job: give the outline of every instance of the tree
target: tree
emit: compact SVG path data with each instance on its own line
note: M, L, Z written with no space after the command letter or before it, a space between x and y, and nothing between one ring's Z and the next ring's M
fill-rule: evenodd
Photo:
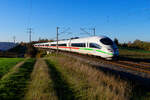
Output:
M35 57L37 53L37 52L36 48L34 48L32 43L28 43L30 44L27 44L27 48L25 56L28 57Z
M116 38L115 37L114 42L116 45L119 45L118 39Z

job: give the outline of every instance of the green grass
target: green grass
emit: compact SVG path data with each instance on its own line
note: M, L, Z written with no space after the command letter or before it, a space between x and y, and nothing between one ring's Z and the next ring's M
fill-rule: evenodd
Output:
M3 79L0 80L0 100L18 100L22 98L23 98L24 95L26 90L26 86L30 78L30 73L32 72L35 61L35 59L28 59L23 65L19 67L18 71L15 73L11 74Z
M22 58L0 58L0 78L5 74L9 72L9 70L13 67L18 63L20 63L18 62L25 60Z
M119 47L119 53L121 57L135 58L144 59L150 59L150 51L149 51L138 49L131 48Z
M150 51L143 50L141 49L132 48L124 47L120 47L120 46L117 48L122 49L135 52L146 53L150 53Z

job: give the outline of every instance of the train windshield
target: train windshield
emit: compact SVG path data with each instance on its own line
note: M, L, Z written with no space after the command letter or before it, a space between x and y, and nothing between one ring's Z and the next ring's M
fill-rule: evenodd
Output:
M101 49L101 46L95 43L90 43L89 46L91 48L96 48Z
M99 41L106 45L113 45L113 41L111 39L107 38L103 38Z

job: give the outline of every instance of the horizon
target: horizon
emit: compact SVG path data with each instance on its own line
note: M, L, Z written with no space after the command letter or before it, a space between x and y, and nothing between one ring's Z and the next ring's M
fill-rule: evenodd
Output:
M0 16L1 23L0 24L1 29L0 32L1 36L0 38L0 42L8 42L14 41L13 38L15 36L17 42L29 42L27 30L28 28L32 28L33 33L32 36L32 41L36 41L40 38L55 39L56 35L56 27L60 27L59 33L63 32L60 36L60 39L64 39L74 37L86 37L93 34L92 28L96 28L96 35L106 35L112 39L116 38L122 43L131 41L132 42L137 39L150 42L150 32L149 28L150 24L150 6L149 8L150 1L146 0L125 0L127 1L113 0L85 0L70 0L44 0L46 1L40 0L12 0L14 1L8 0L3 0L0 4L1 11ZM80 28L84 28L90 35L86 34L86 32L81 31ZM63 33L66 29L67 31Z

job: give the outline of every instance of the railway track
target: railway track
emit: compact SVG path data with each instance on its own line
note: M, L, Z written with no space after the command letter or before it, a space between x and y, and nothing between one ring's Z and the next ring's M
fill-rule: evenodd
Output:
M150 66L150 63L144 62L141 62L139 63L147 66Z
M107 64L119 67L126 69L131 69L129 70L140 72L145 73L150 75L150 63L144 62L136 62L124 60L112 61L108 61L98 57L99 58L92 56L93 57L86 55L82 55L75 53L70 53L68 54L72 54L79 57L83 57L83 58L96 61L100 63Z
M150 74L150 66L148 66L137 63L129 61L120 61L112 62L114 61L111 61L107 62L107 63L119 66L120 67L130 69L135 71L142 72L149 74Z
M150 65L146 64L139 63L131 61L120 60L119 62L122 63L128 64L132 66L132 65L135 66L140 66L142 68L150 68ZM144 63L144 62L143 61L143 63Z

